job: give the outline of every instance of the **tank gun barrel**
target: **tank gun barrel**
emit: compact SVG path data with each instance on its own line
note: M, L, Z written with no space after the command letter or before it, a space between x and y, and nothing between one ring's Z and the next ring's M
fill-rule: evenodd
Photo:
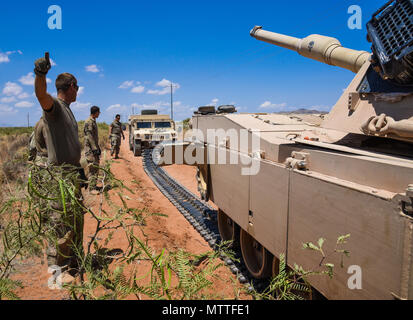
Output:
M257 26L251 31L250 35L258 40L266 42L288 49L295 51L303 56L326 64L340 67L357 73L360 69L370 58L371 54L365 51L359 51L343 47L337 39L315 34L302 39L297 38L276 33L264 30L259 26Z

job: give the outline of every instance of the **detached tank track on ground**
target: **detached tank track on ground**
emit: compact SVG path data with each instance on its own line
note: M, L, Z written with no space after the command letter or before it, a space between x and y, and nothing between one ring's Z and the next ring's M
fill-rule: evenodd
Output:
M217 222L217 212L209 205L187 189L181 184L170 176L164 169L156 165L152 157L152 150L144 150L142 154L144 170L158 188L181 213L193 227L208 243L213 250L217 250L217 245L221 243L221 237L219 233ZM230 270L237 278L241 284L251 284L252 286L247 285L249 290L253 289L259 292L268 286L268 281L258 280L251 278L243 262L240 250L235 250L235 256L240 262L232 260L226 257L221 257L223 261Z

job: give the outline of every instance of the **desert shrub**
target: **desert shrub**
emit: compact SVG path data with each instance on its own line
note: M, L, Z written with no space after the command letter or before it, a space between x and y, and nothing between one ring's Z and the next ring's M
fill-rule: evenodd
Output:
M191 118L188 118L182 121L182 122L184 130L189 130L190 128L190 126Z
M1 173L0 174L0 183L3 183L5 179L9 182L15 181L22 178L24 176L26 169L27 145L28 147L30 135L27 132L22 134L15 135L11 135L2 138L0 145L1 150L0 153Z

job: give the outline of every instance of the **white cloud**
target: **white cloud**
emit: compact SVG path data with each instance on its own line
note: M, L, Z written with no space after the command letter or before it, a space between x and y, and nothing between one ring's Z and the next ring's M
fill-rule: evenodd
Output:
M166 79L163 79L157 83L156 82L156 86L161 87L167 87L171 85L171 81L170 81Z
M10 60L9 56L16 53L16 51L8 51L4 53L2 52L0 52L0 63L6 63L10 62ZM17 52L21 55L22 53L23 55L22 51L18 50Z
M134 93L143 93L145 89L145 87L143 86L139 86L132 88L131 92Z
M110 110L117 109L123 107L119 104L114 104L116 105L112 105L107 108L108 112Z
M23 89L22 87L15 83L11 82L7 82L2 92L3 92L4 95L9 96L16 96L22 93Z
M206 105L209 106L215 106L216 107L219 101L220 100L216 98L214 99L208 104Z
M282 109L287 107L287 103L275 104L274 104L269 101L266 101L262 104L261 104L259 108L262 109L268 109L275 110Z
M81 111L91 107L93 105L90 103L84 103L80 102L76 102L72 104L71 105L71 109L79 111Z
M13 108L6 105L1 105L0 103L0 114L5 115L9 115L17 113L17 110L13 109Z
M107 108L107 111L112 111L120 113L125 113L129 111L131 109L128 106L119 104L115 104L110 106Z
M50 62L52 67L57 66L57 65L54 60L50 58Z
M30 85L30 86L34 85L35 77L34 79L34 74L33 72L29 72L26 76L22 76L19 80L20 83L24 85Z
M134 86L134 81L126 81L124 82L117 88L122 89L126 89L130 88ZM139 82L135 83L138 85L141 83Z
M0 102L5 103L11 103L16 101L16 98L14 97L5 97L1 99Z
M0 63L6 63L10 62L10 60L7 54L3 53L0 52Z
M18 95L18 99L22 99L20 100L26 99L30 97L30 95L24 92L22 94Z
M34 103L26 101L22 101L20 102L15 104L15 107L20 108L29 108L35 105L34 104Z
M85 69L87 72L95 73L99 73L101 71L98 67L98 66L94 64L92 65L86 66Z
M77 92L78 96L84 93L84 91L85 87L79 87L78 94Z
M147 108L155 108L153 109L159 108L166 107L170 106L170 102L166 102L158 101L160 102L156 102L151 104L143 104L142 107Z
M158 87L164 88L160 90L148 90L147 92L148 94L159 95L164 95L170 93L171 90L170 89L171 83L173 86L173 92L174 92L180 88L180 84L176 83L172 83L172 82L166 79L163 79L157 83L156 84L157 88Z
M34 74L33 72L29 72L27 75L23 76L19 79L19 82L24 85L30 86L34 86L35 79ZM50 78L46 78L46 82L48 83L52 83L52 80Z

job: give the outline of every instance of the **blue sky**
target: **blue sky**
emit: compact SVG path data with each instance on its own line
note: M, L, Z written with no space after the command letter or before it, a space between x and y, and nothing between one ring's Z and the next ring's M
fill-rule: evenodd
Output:
M175 85L175 119L180 120L190 116L195 108L202 105L234 104L243 112L255 112L289 110L302 107L328 110L337 100L354 75L350 72L309 60L295 53L251 38L248 32L257 24L267 30L302 37L315 33L336 37L344 46L367 51L371 47L366 40L366 24L372 15L385 1L360 0L264 1L257 2L240 0L204 1L121 1L76 1L15 1L1 2L0 13L0 126L26 126L29 112L32 125L41 115L40 108L33 94L32 75L34 61L48 51L55 64L49 74L49 92L55 95L54 80L62 72L73 72L82 88L77 102L72 107L78 120L86 119L91 105L101 106L101 121L109 122L115 114L130 115L133 106L138 112L143 108L156 108L165 113L170 113L170 96L165 86L172 81ZM363 11L363 30L350 30L347 26L349 5L360 5ZM59 5L62 10L62 30L49 30L47 23L50 16L47 11L50 5Z

